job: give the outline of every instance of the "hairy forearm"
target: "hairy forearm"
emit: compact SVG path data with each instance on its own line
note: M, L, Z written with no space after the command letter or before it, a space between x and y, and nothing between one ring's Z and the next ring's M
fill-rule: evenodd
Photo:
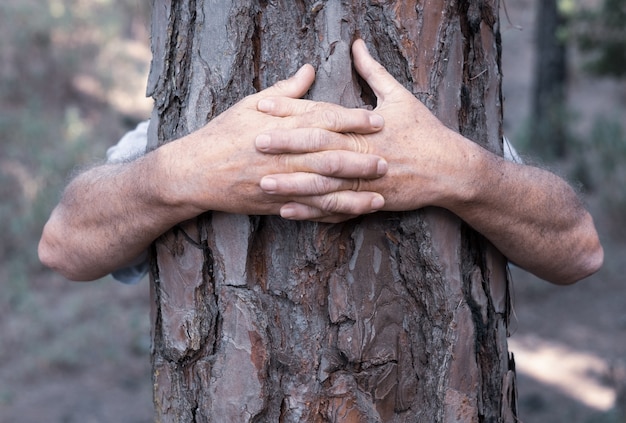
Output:
M162 172L155 169L159 162L152 154L130 163L99 166L80 174L67 187L61 199L44 228L39 247L39 254L42 262L72 280L94 280L130 262L144 251L152 241L174 224L189 217L190 211L180 208L173 208L163 201L159 188L159 176Z
M476 151L472 176L470 195L449 207L460 217L488 239L512 262L544 279L557 284L569 284L588 276L598 270L603 260L603 251L591 217L574 191L565 181L552 173L539 168L509 162L481 149Z
M338 186L328 186L313 195L322 199L351 187L355 178L377 178L386 172L386 163L380 157L369 154L360 154L347 150L319 151L313 147L282 157L257 152L253 144L260 126L239 117L224 113L200 130L164 145L131 163L96 167L80 175L69 184L44 229L39 249L41 261L70 279L79 280L92 280L105 275L131 262L147 248L153 240L173 226L209 210L246 214L277 214L282 206L293 198L265 194L260 187L260 178L275 171L279 173L313 175L307 185L318 186L317 180L331 177L338 182ZM384 204L380 195L374 192L359 192L357 197L351 196L338 200L339 208L325 215L331 221L341 220L343 215L356 215L373 211ZM366 114L348 127L367 132L380 129L371 125ZM362 115L361 111L346 110L345 115ZM310 190L304 189L293 196L309 195ZM379 197L382 203L377 206L373 200Z

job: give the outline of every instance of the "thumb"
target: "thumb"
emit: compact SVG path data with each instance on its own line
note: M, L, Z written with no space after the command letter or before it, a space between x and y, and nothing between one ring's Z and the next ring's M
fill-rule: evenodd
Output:
M281 96L293 98L300 98L309 90L315 79L315 69L309 64L305 64L292 76L287 79L278 81L272 86L260 92L263 97L279 97Z
M392 75L388 73L386 69L371 56L365 43L362 39L357 39L352 46L353 59L356 69L359 74L368 84L375 94L379 101L384 101L386 96L390 96L398 84Z

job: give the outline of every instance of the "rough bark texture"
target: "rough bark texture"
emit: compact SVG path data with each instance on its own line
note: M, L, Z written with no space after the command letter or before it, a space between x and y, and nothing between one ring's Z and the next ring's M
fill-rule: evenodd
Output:
M448 211L431 208L407 213L378 213L337 225L287 221L274 217L256 217L211 213L179 225L156 242L152 269L154 390L157 421L171 422L515 422L515 376L506 341L509 300L505 260L493 247ZM500 45L497 1L291 1L235 0L231 2L155 0L153 30L154 59L149 90L156 102L151 138L154 147L198 128L239 99L294 73L302 63L313 63L319 74L309 97L351 106L372 105L372 97L351 68L350 43L358 36L365 39L374 55L449 126L494 152L501 149Z

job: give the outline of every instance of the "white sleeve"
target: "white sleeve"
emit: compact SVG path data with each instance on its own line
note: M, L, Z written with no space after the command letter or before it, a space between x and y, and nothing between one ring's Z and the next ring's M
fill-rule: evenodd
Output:
M519 164L523 164L523 161L516 150L506 136L503 139L503 157L507 160Z
M147 252L144 252L135 262L127 266L111 272L111 276L116 280L125 284L133 285L139 282L148 273L149 267L149 258Z
M145 154L147 147L147 133L149 121L145 121L140 123L135 129L127 133L119 140L117 144L111 147L107 151L107 163L122 163L131 161ZM118 281L127 284L134 284L140 281L147 273L149 269L149 263L148 254L144 252L135 262L125 267L116 270L111 273L112 277Z
M109 148L106 153L107 159L107 163L121 163L131 161L145 154L147 147L147 134L149 123L149 121L144 121L137 125L135 129L127 133L119 140L117 144Z

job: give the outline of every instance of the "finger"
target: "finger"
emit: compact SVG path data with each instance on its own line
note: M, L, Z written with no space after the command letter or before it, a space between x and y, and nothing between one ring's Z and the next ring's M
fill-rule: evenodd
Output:
M268 175L262 178L259 184L260 188L267 194L288 197L322 195L345 190L359 191L362 183L367 178L339 178L323 176L318 174L305 172L295 172L286 174L276 174Z
M291 220L299 220L314 221L328 223L339 223L356 217L359 215L337 214L329 214L317 208L298 203L290 203L281 209L281 217Z
M256 108L260 111L278 117L293 117L295 127L302 127L321 128L336 132L350 132L368 134L381 130L384 125L384 120L382 116L374 112L364 109L342 107L336 104L282 97L268 97L259 101Z
M305 64L290 78L276 82L274 85L258 93L263 97L283 96L293 98L300 98L308 91L315 79L315 69L309 64Z
M391 74L388 73L386 69L371 56L364 41L358 38L352 45L353 60L356 70L372 89L379 100L384 101L385 97L391 95L393 91L398 85L398 83Z
M288 219L301 220L316 218L333 215L346 215L353 216L372 213L381 209L384 205L384 199L380 194L373 192L341 191L325 195L305 197L298 198L298 202L291 202L282 206L280 210L281 217Z
M342 178L368 178L366 179L378 178L386 174L388 170L388 165L387 161L379 156L368 154L357 153L349 151L335 150L333 151L323 151L305 154L283 154L274 156L277 163L275 169L283 169L280 173L305 172L314 173L325 176L330 176Z
M338 133L317 128L294 128L296 129L276 130L258 135L255 140L255 145L258 151L271 154L288 153L309 153L321 151L342 150L350 151L358 153L366 153L369 149L369 145L363 137L351 133L345 134Z
M263 177L260 182L260 186L263 191L268 194L290 197L299 196L307 196L322 195L338 191L351 190L357 190L359 185L358 180L341 178L327 177L316 174L304 172L297 172L286 174L274 174Z
M319 218L313 219L307 219L310 220L326 223L338 223L346 221L354 218L358 216L348 215L344 215L334 214L336 215L331 215Z

